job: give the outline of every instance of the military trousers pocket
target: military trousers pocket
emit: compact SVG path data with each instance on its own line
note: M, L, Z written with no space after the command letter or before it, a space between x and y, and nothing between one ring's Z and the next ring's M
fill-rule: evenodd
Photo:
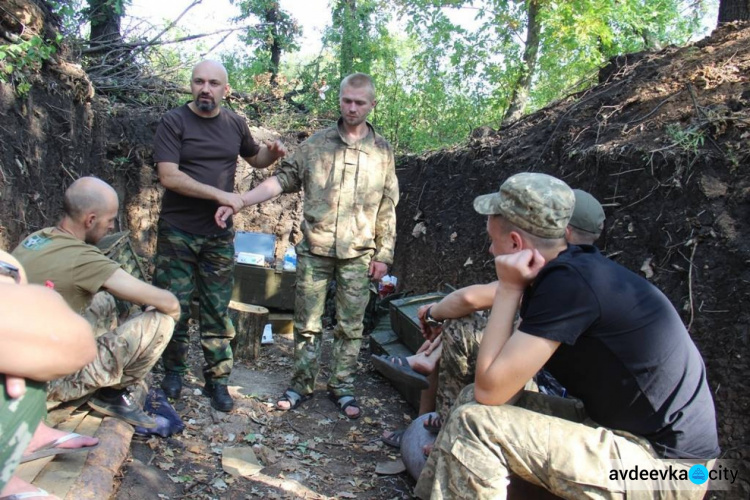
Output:
M448 453L453 461L455 460L479 479L481 483L490 484L495 482L508 475L508 471L500 459L494 453L481 443L458 436L452 444Z

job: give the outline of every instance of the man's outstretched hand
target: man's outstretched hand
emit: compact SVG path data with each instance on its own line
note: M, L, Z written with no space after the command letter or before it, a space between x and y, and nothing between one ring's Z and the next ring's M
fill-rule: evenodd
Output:
M286 148L280 140L272 141L268 140L263 142L267 148L269 153L275 160L286 156L287 152Z
M218 226L223 229L227 228L226 220L234 214L234 210L230 207L226 206L222 206L217 209L215 216L215 221Z

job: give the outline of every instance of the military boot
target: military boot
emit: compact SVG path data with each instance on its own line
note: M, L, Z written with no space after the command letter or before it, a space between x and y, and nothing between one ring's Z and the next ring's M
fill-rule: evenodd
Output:
M161 383L161 387L167 397L175 400L179 398L182 388L182 377L179 373L173 372L166 372L166 373Z
M228 392L227 385L213 382L207 381L203 390L204 394L210 397L212 407L223 412L228 412L233 409L234 403L232 398Z

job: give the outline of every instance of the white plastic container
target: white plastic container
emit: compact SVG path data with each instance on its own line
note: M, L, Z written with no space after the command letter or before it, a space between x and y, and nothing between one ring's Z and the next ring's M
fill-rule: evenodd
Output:
M261 340L261 344L263 345L268 344L273 344L274 342L273 338L272 325L273 324L269 323L265 325Z

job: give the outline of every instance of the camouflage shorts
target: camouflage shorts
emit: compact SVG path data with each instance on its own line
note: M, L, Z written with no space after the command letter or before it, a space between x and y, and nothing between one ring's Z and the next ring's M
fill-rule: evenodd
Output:
M705 486L665 483L660 491L630 489L625 482L610 479L613 459L625 464L636 464L642 469L663 470L666 466L647 440L630 434L601 427L586 419L581 402L538 393L524 392L514 405L487 406L474 402L472 384L458 396L456 405L444 425L416 486L415 496L422 499L467 498L484 499L507 498L511 474L547 490L561 498L572 499L588 498L615 499L631 498L702 499L705 492ZM690 468L687 464L670 462L677 467Z
M27 446L31 440L36 428L46 413L45 402L45 383L26 380L26 392L21 397L12 399L7 396L6 389L5 376L0 374L0 491L4 488L18 465Z

